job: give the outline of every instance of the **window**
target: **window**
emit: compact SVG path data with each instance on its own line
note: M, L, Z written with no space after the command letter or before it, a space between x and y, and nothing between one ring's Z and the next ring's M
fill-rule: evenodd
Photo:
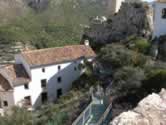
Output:
M48 80L44 79L42 80L41 81L41 86L42 88L46 88L47 81Z
M6 101L4 101L3 104L6 108L8 106L8 102Z
M166 9L165 7L162 11L162 18L166 19Z
M62 78L60 77L59 78L58 76L57 81L59 84L62 80Z
M61 66L58 66L58 71L62 70L61 69Z
M74 67L75 72L77 69L77 67Z
M42 68L42 72L45 72L45 68Z
M25 89L29 89L29 85L27 84L25 84L24 87Z
M25 105L27 106L31 106L31 96L26 96L28 97L24 97L25 101Z

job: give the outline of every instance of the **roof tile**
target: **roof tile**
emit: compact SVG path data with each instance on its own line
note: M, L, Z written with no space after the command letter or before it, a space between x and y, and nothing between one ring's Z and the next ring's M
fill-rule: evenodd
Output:
M30 79L27 73L22 64L10 64L12 65L7 65L1 68L0 70L1 74L7 74L8 76L9 81L11 81L12 85L15 86L22 84L29 83L30 81Z
M21 54L25 59L30 66L37 66L53 64L60 63L66 61L74 60L79 58L82 57L90 58L91 57L95 57L96 55L95 53L90 46L82 45L74 45L70 46L60 47L55 48L51 48L38 50L26 51L21 53Z

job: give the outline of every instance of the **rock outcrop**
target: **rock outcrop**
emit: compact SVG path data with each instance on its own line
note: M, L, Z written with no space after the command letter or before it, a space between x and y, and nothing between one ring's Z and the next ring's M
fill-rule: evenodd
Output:
M135 109L127 112L125 112L120 115L113 120L110 124L111 125L166 125L166 91L165 89L161 89L163 90L158 94L153 93L141 101Z
M116 14L115 15L110 17L107 22L99 23L93 22L92 20L90 28L85 30L84 38L89 38L89 39L97 43L109 43L111 42L123 40L129 36L134 35L140 36L147 37L151 36L152 26L153 12L150 6L144 3L130 3L125 2L127 3L122 3L122 5L120 11Z
M127 36L135 35L144 36L148 36L152 33L151 32L149 17L150 9L148 5L140 3L123 3L121 8L119 12L119 13L112 18L112 22L110 26L111 30L111 32L109 38L111 40L119 40L123 39Z

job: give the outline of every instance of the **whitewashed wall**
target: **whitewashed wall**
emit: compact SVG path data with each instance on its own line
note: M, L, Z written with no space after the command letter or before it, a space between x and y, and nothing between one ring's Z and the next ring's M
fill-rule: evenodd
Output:
M14 104L14 99L13 92L14 91L10 90L5 92L0 92L1 105L4 110L11 108ZM5 101L7 101L8 105L8 106L5 107L3 103Z
M165 8L166 8L166 3L162 3L156 2L154 5L154 31L153 35L154 37L158 37L162 35L166 35L166 19L163 19L162 16L162 9Z
M48 94L48 97L49 101L53 101L56 100L57 96L57 89L63 88L62 89L63 94L67 93L72 86L72 82L78 78L80 77L81 72L78 67L79 63L80 65L81 60L76 60L78 61L67 62L62 64L52 65L44 67L35 68L31 69L31 73L32 77L31 76L31 81L29 84L29 90L26 90L23 85L21 86L15 87L14 90L15 104L17 104L27 96L31 96L31 101L34 108L35 108L40 105L41 105L41 93L44 92L41 86L41 80L43 79L47 79L47 88L46 90ZM57 82L57 78L60 76L62 78L62 82L60 83ZM58 66L61 66L61 70L59 72L58 70ZM42 68L45 68L45 72L42 72ZM77 70L75 71L74 69L76 66Z
M30 86L31 86L29 83L29 89L25 89L24 86L24 85L19 86L15 87L14 88L14 94L13 92L14 96L15 105L18 105L19 106L22 102L24 98L24 97L29 96L33 95L32 94L32 92Z
M40 95L42 91L41 84L41 80L43 79L47 79L47 87L48 97L49 101L53 101L56 100L57 96L57 90L61 88L62 88L63 95L64 94L69 91L69 90L72 86L72 82L77 79L80 75L80 71L78 69L78 64L81 62L79 61L75 62L69 62L62 64L49 66L45 67L45 71L43 74L42 69L44 67L33 69L32 70L32 82L30 83L32 87L32 93L34 93L32 99L32 103L35 107L36 106L41 104L41 99ZM57 80L58 77L61 77L62 79L61 83L58 83ZM61 66L61 70L59 72L58 70L58 66ZM75 72L74 68L77 67L77 69ZM37 90L35 89L38 88Z

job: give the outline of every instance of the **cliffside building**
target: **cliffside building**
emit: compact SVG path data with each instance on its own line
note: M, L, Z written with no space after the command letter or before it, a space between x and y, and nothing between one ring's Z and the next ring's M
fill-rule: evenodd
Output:
M69 91L72 86L72 82L78 78L83 73L85 69L80 68L80 64L84 63L85 58L91 61L95 56L94 52L88 44L84 45L75 45L56 48L51 48L38 50L26 51L19 54L15 56L15 64L7 65L0 68L0 111L11 109L10 108L15 105L22 107L26 107L32 109L33 109L39 106L44 103L48 102L52 102L59 98L61 95L65 94Z
M157 0L154 4L154 29L153 36L156 37L160 37L162 35L166 35L166 0Z

